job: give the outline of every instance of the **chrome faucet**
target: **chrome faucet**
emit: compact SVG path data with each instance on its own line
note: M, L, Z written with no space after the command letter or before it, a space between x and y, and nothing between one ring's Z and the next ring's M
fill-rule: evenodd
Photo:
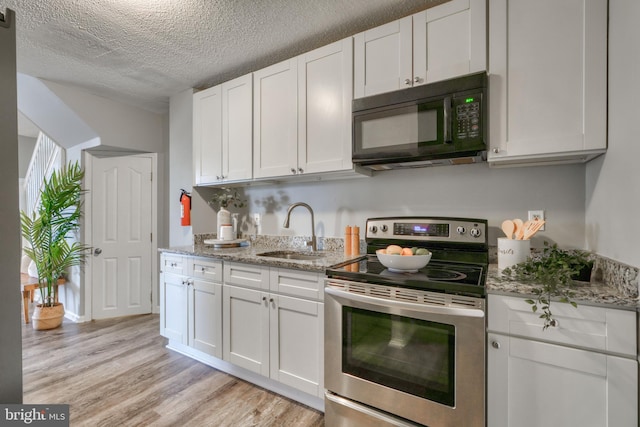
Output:
M290 205L287 212L285 221L283 225L284 228L289 228L290 219L290 215L294 208L300 206L304 207L308 209L311 215L311 219L312 235L310 242L306 242L308 246L310 243L313 251L317 251L317 247L315 231L314 213L312 209L308 204L302 202L298 202Z

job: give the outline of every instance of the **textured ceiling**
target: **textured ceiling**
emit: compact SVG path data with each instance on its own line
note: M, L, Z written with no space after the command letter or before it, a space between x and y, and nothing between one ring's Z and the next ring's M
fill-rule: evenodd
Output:
M167 113L170 96L191 87L205 88L294 56L315 48L443 2L442 0L117 0L0 0L0 11L7 7L16 11L17 23L17 66L19 72L52 81L82 87L96 94L118 100L156 112Z

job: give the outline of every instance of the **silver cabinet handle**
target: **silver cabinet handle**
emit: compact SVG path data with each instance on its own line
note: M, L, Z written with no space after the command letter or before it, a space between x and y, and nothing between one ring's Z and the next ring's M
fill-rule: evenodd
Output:
M96 248L94 251L94 256L97 256L101 254L102 253L102 249L100 248Z
M297 172L295 168L291 168L290 170L292 174L296 174Z
M500 349L500 345L501 346L499 342L495 340L491 342L491 346L495 349Z
M555 319L551 319L549 322L549 326L552 327L559 327L559 321Z
M304 172L302 168L298 168L298 173L302 174Z
M421 81L420 77L416 77L418 76L414 77L413 81L416 83L419 83Z
M411 79L405 79L404 81L405 85L411 85Z
M497 153L496 154L500 152L500 149L498 148L494 148L492 149L493 153Z

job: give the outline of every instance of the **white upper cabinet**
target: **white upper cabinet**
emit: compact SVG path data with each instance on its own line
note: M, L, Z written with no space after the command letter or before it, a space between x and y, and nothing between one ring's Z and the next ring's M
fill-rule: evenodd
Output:
M255 72L254 77L255 84L254 91L254 178L260 178L288 175L297 173L297 59L290 59Z
M354 36L354 98L364 97L455 77L479 71L486 70L486 0L453 0L408 17L365 31Z
M279 177L313 173L347 170L352 168L351 155L352 50L352 40L349 38L255 72L254 105L254 177L259 178Z
M216 182L220 180L222 175L222 163L221 159L222 147L222 86L217 86L193 94L193 152L195 179L194 184L198 185Z
M193 147L195 179L195 185L215 184L230 181L246 180L252 178L252 75L250 74L194 94L193 115Z
M560 2L552 0L490 0L489 5L489 29L490 151L487 159L494 165L544 164L587 161L606 150L607 88L607 0L568 0Z
M222 112L223 116L222 127L222 166L223 180L230 181L252 179L252 120L253 78L252 73L225 83L222 86Z
M299 173L311 173L346 170L352 168L351 156L352 152L351 145L352 134L351 105L353 97L353 40L349 38L298 56L298 161L297 165Z
M486 70L487 46L487 21L485 0L453 0L439 6L428 9L413 16L413 74L414 85L428 83Z

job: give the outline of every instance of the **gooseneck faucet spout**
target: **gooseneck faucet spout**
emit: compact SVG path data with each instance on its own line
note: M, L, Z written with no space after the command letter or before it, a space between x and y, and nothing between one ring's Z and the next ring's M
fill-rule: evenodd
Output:
M315 231L314 213L312 209L308 204L302 202L298 202L292 204L289 206L283 226L285 228L289 228L290 220L290 216L293 209L299 206L304 207L308 209L311 215L311 232L312 234L311 241L306 243L307 245L311 244L313 251L317 251L317 247Z

